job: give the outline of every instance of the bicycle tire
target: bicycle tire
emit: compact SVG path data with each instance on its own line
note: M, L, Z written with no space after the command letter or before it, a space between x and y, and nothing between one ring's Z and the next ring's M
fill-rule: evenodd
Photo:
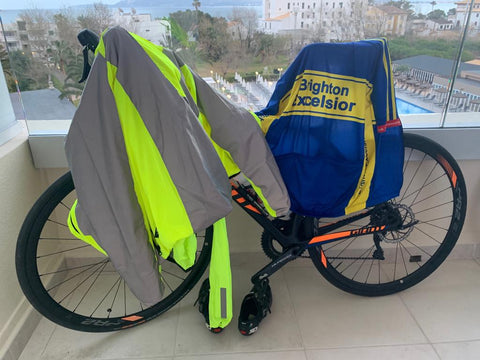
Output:
M40 197L29 212L20 230L16 250L16 268L18 280L25 295L30 302L43 316L60 325L75 330L89 332L105 332L125 329L141 324L154 318L168 310L181 300L196 284L204 272L210 260L213 226L206 229L204 236L196 235L199 242L196 261L186 272L172 261L163 259L161 276L165 285L164 298L156 304L147 308L137 300L111 265L108 258L89 245L71 235L66 225L69 205L75 197L74 185L70 171L51 185Z
M333 285L350 293L365 296L382 296L402 291L420 282L432 273L447 257L456 243L461 231L465 219L467 200L465 181L459 166L446 149L428 138L414 134L404 134L405 157L404 168L404 183L399 196L390 202L396 205L401 204L402 216L412 216L419 221L412 229L411 233L392 233L389 239L379 242L385 251L385 260L374 259L375 246L372 235L353 238L309 248L310 257L318 271ZM367 224L355 224L359 226Z

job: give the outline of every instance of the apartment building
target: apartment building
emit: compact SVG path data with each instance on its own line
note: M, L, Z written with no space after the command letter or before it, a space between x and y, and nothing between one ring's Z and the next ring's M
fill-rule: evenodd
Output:
M303 31L311 33L317 33L322 36L324 41L331 41L352 40L364 37L364 25L365 15L367 8L367 0L306 0L302 1L280 0L264 0L264 8L262 29L268 33L283 33Z
M465 22L468 13L468 9L471 1L467 0L463 0L465 1L456 2L456 16L455 25L457 28L462 26ZM477 32L480 31L480 0L475 0L473 6L472 12L470 20L470 28L469 30Z
M408 12L393 6L383 5L378 6L369 6L366 14L365 29L367 36L402 36L406 33Z

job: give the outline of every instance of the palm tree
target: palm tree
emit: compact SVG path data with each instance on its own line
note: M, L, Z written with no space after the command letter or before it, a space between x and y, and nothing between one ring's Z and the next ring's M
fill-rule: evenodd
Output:
M192 5L195 9L195 10L197 13L200 6L201 6L201 2L196 0L194 0L192 4Z
M5 48L1 45L0 46L0 59L3 70L6 75L11 76L12 76L9 58L8 55L8 53Z
M428 4L432 5L432 12L434 10L434 6L438 4L437 3L436 1L432 1Z

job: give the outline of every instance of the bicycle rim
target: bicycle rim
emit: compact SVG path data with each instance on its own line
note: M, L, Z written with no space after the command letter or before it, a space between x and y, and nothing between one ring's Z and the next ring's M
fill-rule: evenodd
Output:
M453 248L461 232L466 212L466 189L463 176L458 165L451 155L442 147L429 139L414 134L404 134L405 149L404 182L400 195L390 202L400 210L405 224L412 219L419 222L410 229L385 233L380 244L384 252L384 260L374 258L376 248L372 235L351 238L309 249L312 260L319 271L330 283L350 293L367 296L375 296L391 294L403 290L416 284L431 274L445 259ZM346 229L367 225L369 218L350 225Z

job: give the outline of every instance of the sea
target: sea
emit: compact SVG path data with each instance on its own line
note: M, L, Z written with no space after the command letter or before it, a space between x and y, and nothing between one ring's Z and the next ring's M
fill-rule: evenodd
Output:
M155 7L145 8L141 7L135 8L138 13L150 13L153 18L157 18L168 17L170 13L178 11L193 10L193 7L188 8L176 6L174 2L170 5L165 5L161 7ZM229 18L234 8L243 7L246 6L234 6L230 5L226 6L203 6L199 7L201 11L208 13L213 16ZM22 9L12 10L0 10L0 16L4 24L7 24L15 21ZM413 10L417 13L427 14L428 12L432 11L432 7L428 2L424 1L419 2L411 1ZM457 7L454 2L447 2L437 1L437 4L434 9L439 9L443 10L447 13L449 9ZM263 6L249 6L247 7L255 9L259 16L262 17L263 10ZM81 13L84 7L80 6L70 7L75 12ZM60 11L60 9L47 9L53 13ZM124 8L125 12L129 10L128 8ZM116 9L114 6L112 9Z
M257 12L259 17L261 17L263 12L263 6L205 6L201 5L200 10L216 17L222 17L229 18L234 8L252 8ZM176 6L173 4L160 7L152 7L148 8L140 7L135 7L137 14L148 13L152 15L152 18L159 18L168 17L170 13L173 13L178 11L193 10L193 7L188 8ZM2 19L3 23L7 24L15 21L22 10L21 9L15 10L0 10L0 16ZM71 10L75 13L81 14L85 7L79 6L71 7ZM60 9L47 9L49 12L54 13L61 11ZM124 11L129 12L130 8L123 8ZM112 10L116 10L117 8L111 6Z

